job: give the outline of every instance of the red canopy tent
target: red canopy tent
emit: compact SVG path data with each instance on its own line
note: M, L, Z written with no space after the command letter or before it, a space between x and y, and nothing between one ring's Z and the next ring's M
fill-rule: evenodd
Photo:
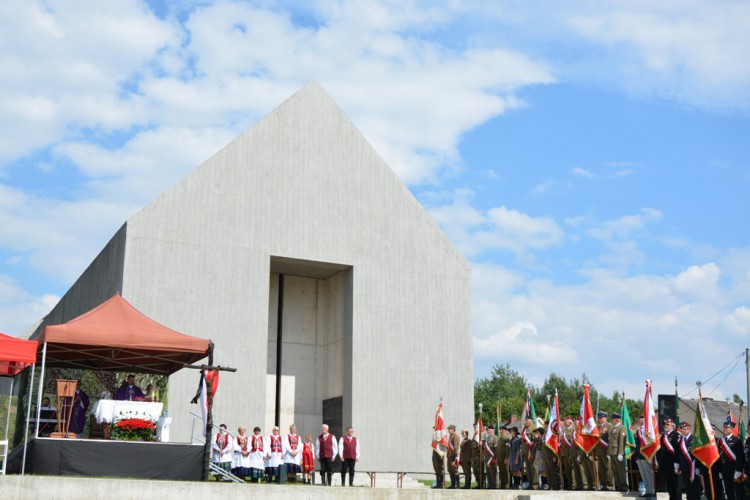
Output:
M212 345L210 340L188 336L170 329L145 316L118 294L95 308L63 324L47 326L38 338L40 352L43 364L58 367L142 372L168 375L207 356Z
M30 366L34 365L36 361L36 354L38 345L37 341L20 339L0 333L0 376L10 377L14 377ZM8 413L6 419L4 445L7 453L9 421L14 379L12 378L10 388L8 399ZM28 422L30 415L30 405L27 406L27 416L26 433L28 433ZM31 384L33 385L33 370Z
M0 376L14 377L28 367L35 363L38 343L34 340L26 340L13 337L0 333Z

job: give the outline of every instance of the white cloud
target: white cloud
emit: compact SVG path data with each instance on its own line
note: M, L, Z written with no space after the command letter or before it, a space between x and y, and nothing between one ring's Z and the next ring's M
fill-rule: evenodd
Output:
M614 86L623 85L635 92L653 94L669 99L701 107L750 111L750 66L745 63L747 54L750 50L750 6L747 2L731 0L707 3L699 0L677 0L654 2L643 0L617 0L599 4L587 2L583 6L566 3L562 17L574 32L606 48L603 64L591 64L590 76Z
M562 285L529 277L501 266L477 263L473 267L473 324L475 335L475 352L480 377L489 372L490 365L508 362L523 374L555 372L570 378L586 373L599 389L609 393L615 389L631 391L629 384L638 383L639 379L652 378L659 380L661 392L677 376L687 384L706 379L740 352L750 332L750 310L746 305L750 295L745 295L738 305L732 289L717 285L713 296L685 294L686 277L696 275L697 283L707 279L711 283L715 265L692 266L672 276L643 275L628 278L608 270L590 271L588 280L576 285ZM730 376L726 383L729 388L739 382ZM628 377L619 374L622 365L627 367ZM613 362L617 363L617 375L613 375ZM630 397L641 398L642 394L630 393ZM721 380L714 379L711 388Z
M80 274L122 224L139 207L99 200L61 201L36 197L0 183L0 240L5 248L25 254L31 267L49 277L70 282Z
M534 365L542 367L576 364L580 361L576 351L572 347L552 338L540 336L535 325L531 323L525 322L515 324L486 338L474 338L474 351L476 357L494 359L500 358L516 360L527 365Z
M720 275L720 268L714 263L710 263L701 266L693 265L673 278L672 285L676 291L692 297L711 297L715 296Z
M503 206L492 208L483 213L472 206L470 201L473 193L467 190L458 190L451 204L431 208L430 212L456 245L467 255L478 255L489 250L506 250L519 254L528 249L539 249L561 244L563 232L550 216L534 217Z
M0 73L3 77L0 87L0 127L5 131L0 140L0 162L8 162L55 143L71 133L71 128L83 127L126 130L131 124L143 118L143 108L138 94L122 95L128 80L148 70L148 63L159 49L170 43L178 43L177 33L172 25L159 21L136 0L95 3L68 0L41 2L1 2L0 7L0 46L6 47L0 54Z
M27 328L49 312L59 300L58 295L46 294L39 296L34 296L23 289L12 277L0 273L0 318L3 318L1 333L14 336L21 337L26 333Z

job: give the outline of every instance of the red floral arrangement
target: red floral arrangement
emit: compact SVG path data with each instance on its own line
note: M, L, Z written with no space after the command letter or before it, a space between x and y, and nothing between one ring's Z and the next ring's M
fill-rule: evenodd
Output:
M132 440L150 441L154 440L155 436L156 427L155 423L151 420L136 418L127 418L118 420L113 427L111 433L113 438L121 440Z

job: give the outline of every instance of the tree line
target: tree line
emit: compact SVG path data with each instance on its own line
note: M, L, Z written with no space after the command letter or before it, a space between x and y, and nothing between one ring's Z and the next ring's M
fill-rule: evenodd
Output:
M501 402L503 424L513 415L520 419L526 403L527 391L530 384L526 377L511 367L510 362L503 365L495 365L488 377L476 379L474 387L475 417L479 415L478 404L483 403L483 422L487 425L497 425L497 403ZM590 397L594 412L597 408L609 414L620 411L622 403L622 393L616 391L609 397L599 392L591 383L585 373L579 378L569 380L552 372L540 387L532 387L532 397L537 417L544 417L547 407L552 405L552 400L557 389L561 420L567 415L575 416L580 413L584 384L590 384ZM643 401L631 399L630 395L626 395L629 414L633 420L643 411Z

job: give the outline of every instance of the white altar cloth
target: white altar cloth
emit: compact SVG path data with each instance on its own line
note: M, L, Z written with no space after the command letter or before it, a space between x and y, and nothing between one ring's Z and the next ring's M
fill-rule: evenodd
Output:
M107 400L99 400L94 409L94 414L98 423L110 423L114 420L128 418L140 418L158 421L162 413L164 403L156 402L129 401Z

